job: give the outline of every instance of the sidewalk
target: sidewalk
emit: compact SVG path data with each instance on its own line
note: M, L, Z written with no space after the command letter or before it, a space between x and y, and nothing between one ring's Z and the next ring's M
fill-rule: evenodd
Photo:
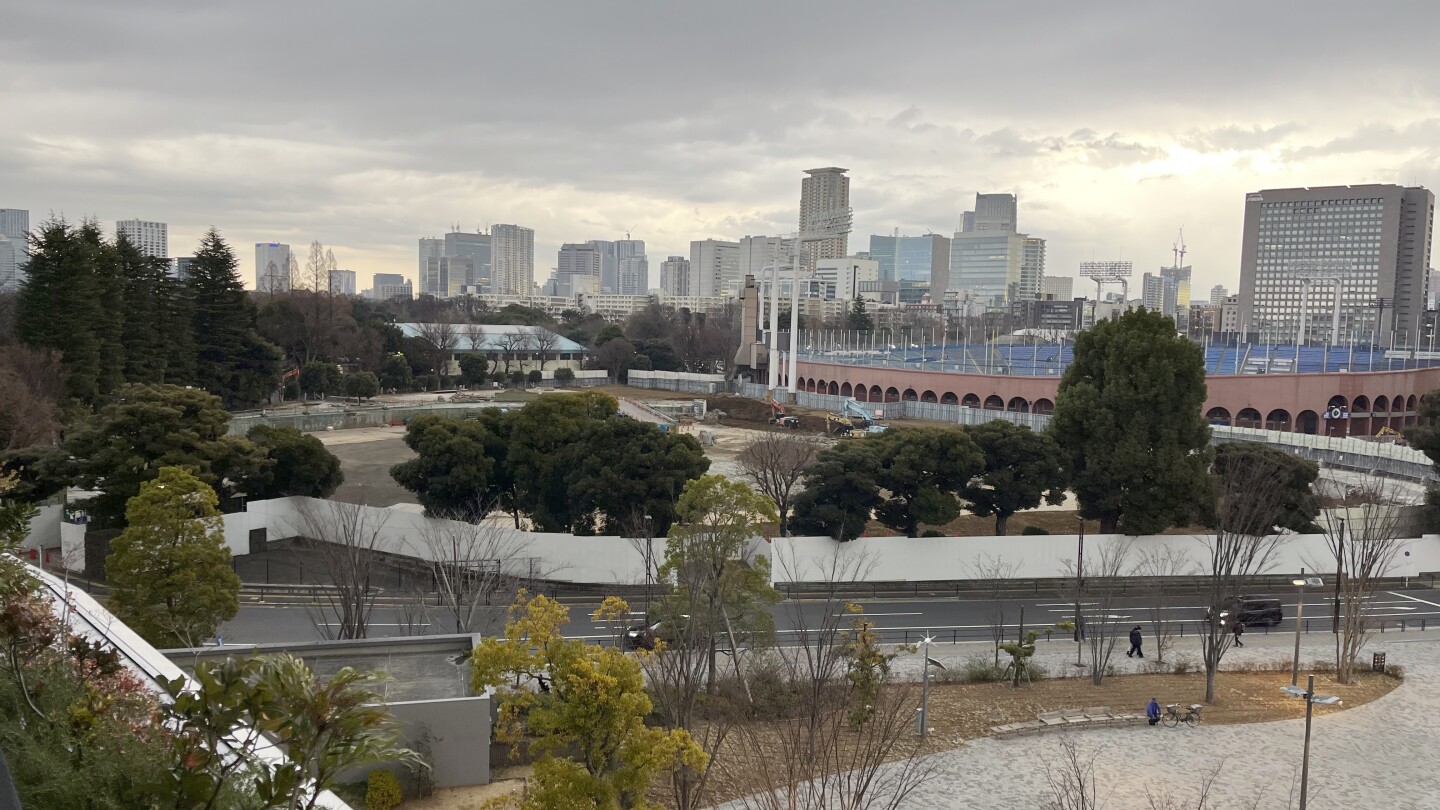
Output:
M1070 736L1086 756L1096 752L1095 768L1104 810L1149 810L1144 788L1193 798L1202 775L1221 763L1210 806L1216 810L1247 808L1261 789L1264 797L1254 806L1268 810L1285 808L1292 780L1297 777L1301 759L1303 719L1258 724L1197 727L1180 733L1156 733L1148 727L1091 729L1006 740L980 739L962 749L936 754L937 778L909 797L904 809L1004 810L1041 805L1047 767L1058 756L1060 740ZM1351 810L1359 806L1420 810L1440 806L1440 758L1436 754L1435 714L1440 708L1440 631L1377 634L1361 657L1368 661L1371 652L1386 652L1390 663L1405 667L1405 682L1393 692L1373 702L1314 720L1311 754L1309 810ZM1274 634L1247 639L1245 647L1227 652L1222 667L1250 661L1290 660L1293 638ZM1053 670L1074 661L1074 642L1050 642L1041 641L1037 659ZM1333 656L1333 635L1313 633L1302 639L1301 664ZM948 666L987 648L954 652L933 646L930 655ZM1112 659L1117 672L1141 671L1142 662L1125 658L1123 640ZM1172 654L1199 658L1198 643L1193 639L1177 645ZM907 655L895 662L902 671L918 671L919 655Z

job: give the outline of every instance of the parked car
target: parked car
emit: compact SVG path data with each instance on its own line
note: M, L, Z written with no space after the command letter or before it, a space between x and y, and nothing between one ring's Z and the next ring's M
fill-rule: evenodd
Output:
M1275 626L1281 623L1283 616L1282 604L1279 598L1267 596L1242 596L1233 600L1223 608L1220 614L1221 624L1228 625L1237 620L1247 626ZM1211 611L1207 608L1206 621L1210 619Z

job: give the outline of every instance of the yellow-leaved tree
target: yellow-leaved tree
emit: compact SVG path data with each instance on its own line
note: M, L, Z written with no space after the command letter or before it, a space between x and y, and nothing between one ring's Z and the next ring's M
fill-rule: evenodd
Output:
M538 758L523 807L527 810L649 810L646 794L655 777L683 766L704 771L707 757L686 731L648 728L644 721L652 707L638 663L618 650L564 638L559 631L568 618L568 608L542 595L531 598L522 590L512 605L503 638L486 638L476 647L472 660L473 688L495 687L500 707L495 739L517 747L525 746Z

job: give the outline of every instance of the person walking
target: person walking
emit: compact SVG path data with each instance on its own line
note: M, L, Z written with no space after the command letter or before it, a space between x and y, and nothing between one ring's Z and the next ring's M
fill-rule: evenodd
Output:
M1233 626L1233 637L1234 645L1238 647L1243 647L1242 637L1245 631L1243 622L1237 620Z
M1149 725L1154 726L1160 721L1161 715L1161 709L1157 699L1152 697L1147 705L1146 714Z
M1127 652L1127 657L1137 656L1141 658L1144 657L1142 648L1143 638L1141 627L1137 625L1129 632L1130 648Z

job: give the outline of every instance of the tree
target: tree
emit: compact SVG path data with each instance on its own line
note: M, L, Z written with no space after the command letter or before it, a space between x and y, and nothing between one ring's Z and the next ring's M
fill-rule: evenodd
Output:
M493 345L498 349L500 362L504 363L503 374L508 377L511 373L511 362L522 362L522 356L530 344L528 335L523 329L514 328L499 333L495 340Z
M52 349L42 349L18 345L5 345L0 354L0 453L52 442L59 428L59 406L65 394L62 360L58 352Z
M386 390L395 391L404 391L410 388L412 381L412 374L410 365L403 354L398 353L387 356L381 363L378 377L381 387Z
M221 623L234 617L238 609L239 577L233 572L213 489L178 467L162 467L155 480L145 483L126 508L127 528L114 542L106 562L106 574L114 588L108 605L117 617L157 647L194 647L213 635Z
M1118 319L1106 320L1077 335L1075 358L1062 379L1049 432L1061 449L1063 464L1084 518L1099 520L1101 533L1148 534L1195 521L1208 507L1209 430L1200 413L1206 395L1202 347L1176 335L1172 319L1143 309L1128 311Z
M632 344L622 336L604 343L594 353L594 362L601 368L605 369L613 380L623 383L625 379L625 373L635 361L636 357Z
M862 440L842 443L819 453L816 462L804 475L804 488L795 500L795 515L790 525L795 532L827 535L839 541L853 540L863 533L881 499L876 481L878 459L873 445Z
M339 394L343 386L341 371L335 363L318 361L306 362L302 367L299 379L300 391L308 396L323 397L332 393Z
M117 522L125 513L127 501L139 493L142 484L154 478L162 466L183 467L221 495L230 496L234 482L259 474L270 462L245 438L226 436L230 417L216 397L201 391L169 385L128 385L117 391L113 402L93 417L72 429L61 449L66 477L78 486L101 493L86 504L92 515Z
M561 337L546 329L538 328L533 332L529 333L530 341L530 346L534 351L534 356L539 365L539 370L543 372L546 362L550 360L560 344Z
M682 371L686 368L668 341L660 339L636 340L633 345L638 356L646 358L650 365L651 370L664 371Z
M510 484L516 511L527 515L539 531L563 532L578 524L578 516L583 510L580 504L571 498L569 480L572 464L571 449L579 442L588 425L594 420L608 419L616 413L619 405L614 398L597 392L586 391L578 394L545 395L523 408L506 415L505 466L512 477Z
M710 463L698 442L692 436L663 432L655 425L631 419L609 417L589 420L568 452L566 485L575 520L570 529L578 533L592 533L597 523L603 533L620 533L648 515L654 532L667 533L675 517L677 496L708 470Z
M974 562L966 566L969 576L985 584L984 614L995 646L993 664L998 669L1000 652L1003 648L1007 627L1007 606L1006 590L1007 580L1012 579L1020 566L1019 561L1010 561L998 556L981 553Z
M500 496L491 490L495 464L493 458L500 440L479 421L430 415L423 415L411 419L406 429L405 443L418 455L391 468L391 477L403 487L414 492L431 516L443 514L473 522L481 521Z
M270 461L241 484L251 501L296 496L318 498L329 498L344 480L339 460L314 436L303 434L294 428L257 425L248 432L247 437Z
M1255 442L1224 443L1216 450L1213 465L1214 472L1223 477L1243 466L1255 468L1254 476L1266 478L1270 484L1261 491L1231 492L1231 497L1264 499L1254 504L1231 505L1231 515L1243 514L1253 518L1257 524L1247 529L1254 533L1268 531L1274 526L1302 533L1318 532L1315 520L1321 505L1312 488L1318 478L1318 465L1313 461Z
M864 299L857 296L854 300L846 320L846 329L853 331L864 332L873 331L874 327L873 319L867 311Z
M1124 538L1111 543L1104 544L1077 568L1077 560L1065 560L1062 570L1063 579L1077 589L1086 579L1098 580L1097 586L1082 591L1074 590L1070 593L1078 605L1084 599L1089 606L1088 613L1080 615L1080 635L1089 654L1090 673L1093 685L1100 686L1107 674L1114 649L1119 640L1128 634L1128 616L1123 616L1118 600L1120 596L1113 584L1118 578L1127 575L1131 540Z
M377 376L370 372L352 372L343 376L342 386L346 395L355 397L357 401L370 398L379 393L379 384Z
M1273 479L1267 464L1236 464L1230 466L1214 486L1207 485L1203 491L1208 496L1218 490L1214 536L1200 539L1209 552L1201 562L1206 580L1203 595L1208 613L1201 629L1201 651L1206 674L1206 703L1215 701L1215 679L1222 659L1233 641L1231 627L1223 614L1234 609L1234 604L1242 595L1251 577L1265 573L1272 565L1282 536L1275 528L1275 499L1265 495L1285 489Z
M170 320L171 310L166 300L175 287L168 276L168 260L146 256L121 231L113 244L102 247L102 256L113 265L123 287L123 302L124 316L119 340L123 348L123 375L127 382L152 383L172 382L182 384L190 380L169 373L169 342L189 332L189 322L177 323Z
M313 541L330 585L312 617L317 628L325 638L356 639L367 637L371 612L381 590L378 580L382 536L388 521L386 510L337 501L310 501L299 504L297 525L291 528L295 534Z
M471 352L462 355L459 360L460 376L461 383L467 386L477 386L484 383L488 366L488 362L482 354Z
M526 383L531 386L538 386L543 380L543 372L538 369L531 369L526 375Z
M984 456L984 471L966 486L961 497L970 503L969 510L979 517L995 516L997 535L1005 535L1009 518L1018 510L1037 508L1042 501L1054 505L1062 503L1065 496L1066 481L1061 467L1059 449L1048 435L1000 419L977 425L964 428Z
M465 520L463 514L430 521L422 527L417 556L428 564L440 605L453 621L454 633L494 633L493 620L497 618L489 608L497 594L506 594L501 604L507 604L528 579L548 577L549 571L534 570L534 561L525 555L529 545L522 534L504 529L492 522L474 523ZM465 512L472 513L483 510L477 508Z
M554 378L557 385L562 387L567 386L574 382L575 378L575 374L573 370L569 368L563 367L555 370Z
M984 456L962 428L927 428L889 431L862 439L875 448L877 486L888 495L875 510L876 518L889 527L905 532L908 537L917 537L920 524L940 525L952 520L960 513L957 495L984 466Z
M1167 546L1152 548L1139 548L1135 574L1144 581L1143 594L1151 632L1154 638L1153 654L1157 663L1163 663L1165 653L1170 649L1177 627L1181 623L1175 616L1175 595L1168 583L1178 577L1194 576L1197 566L1184 549Z
M522 590L512 607L503 638L484 637L471 656L472 687L477 693L489 688L498 689L499 716L495 739L515 745L524 744L537 760L522 807L528 810L583 807L651 810L647 792L657 776L682 768L704 771L707 757L685 731L650 728L644 721L653 708L637 661L615 648L603 648L562 637L560 629L568 619L568 608L541 595L530 600Z
M737 460L743 474L760 492L770 498L775 505L778 522L778 534L788 536L792 505L798 492L801 479L816 462L823 445L810 437L804 437L791 433L765 433L751 441L738 455Z
M460 333L456 325L448 322L419 324L419 337L425 347L428 365L441 377L442 385L448 385L451 364L455 350L459 343Z
M624 338L624 332L620 326L613 324L607 324L596 334L593 340L592 347L598 349L612 340Z
M227 408L254 407L278 387L280 375L280 351L261 337L256 330L256 311L241 282L235 255L216 229L212 228L204 236L194 256L188 281L189 297L194 303L192 326L197 355L195 370L197 385L218 397Z

